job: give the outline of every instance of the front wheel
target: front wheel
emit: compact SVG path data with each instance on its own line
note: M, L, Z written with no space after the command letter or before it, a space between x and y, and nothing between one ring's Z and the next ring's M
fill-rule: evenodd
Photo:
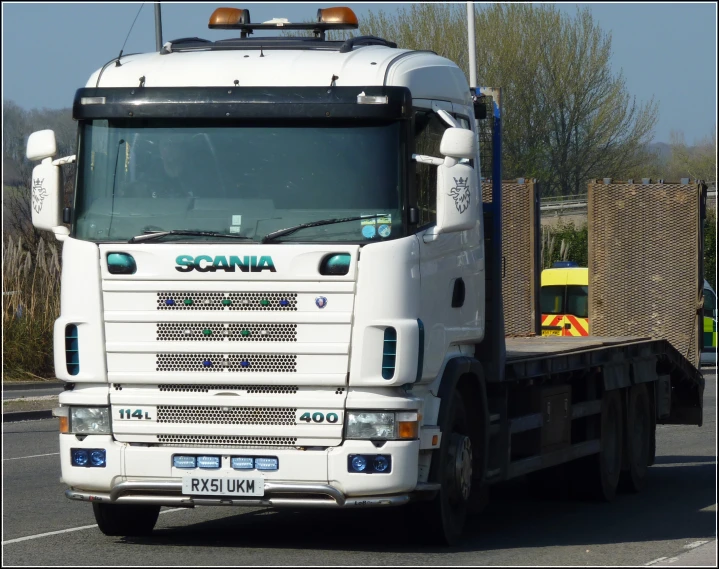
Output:
M127 504L106 504L94 502L93 511L98 525L103 534L110 536L137 536L150 535L159 517L160 506Z
M456 544L461 537L467 517L472 489L472 444L469 434L469 425L464 405L460 393L454 392L448 416L448 428L443 429L443 439L437 456L433 457L430 480L440 483L440 490L431 502L413 504L409 510L412 514L415 523L419 523L422 529L421 534L426 541L450 546Z

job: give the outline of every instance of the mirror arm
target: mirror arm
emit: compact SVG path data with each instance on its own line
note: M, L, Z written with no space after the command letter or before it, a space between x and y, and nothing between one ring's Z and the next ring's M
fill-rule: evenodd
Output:
M68 164L73 163L76 161L76 155L70 155L72 156L68 156L61 158L52 161L52 165L56 166L60 166L64 164Z
M457 128L461 128L461 126L449 112L445 110L441 109L436 111L436 114L447 124L451 127Z
M67 227L62 225L58 226L52 227L52 231L55 237L58 241L62 241L66 240L69 235L70 231Z
M424 233L422 237L424 243L429 243L437 240L441 233L441 229L434 226L427 229Z
M414 154L412 156L413 160L419 163L432 165L439 166L445 164L445 159L430 156Z

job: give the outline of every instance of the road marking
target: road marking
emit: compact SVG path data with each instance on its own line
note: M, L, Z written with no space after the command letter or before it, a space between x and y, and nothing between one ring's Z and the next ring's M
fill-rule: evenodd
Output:
M708 543L708 540L699 540L701 541L696 541L691 543L684 546L685 549L690 549L698 547L704 544Z
M3 541L1 545L11 544L50 536L72 532L88 529L97 528L97 523L92 525L82 526L68 529L49 532ZM172 509L161 511L160 514L164 514L179 511L187 510L189 508L175 508Z
M649 566L664 560L668 558L666 557L662 557L658 558L645 564L645 565Z
M52 453L36 455L33 455L21 457L7 458L3 458L3 460L15 460L22 459L39 457L48 456L59 455L60 453L58 452L56 453Z

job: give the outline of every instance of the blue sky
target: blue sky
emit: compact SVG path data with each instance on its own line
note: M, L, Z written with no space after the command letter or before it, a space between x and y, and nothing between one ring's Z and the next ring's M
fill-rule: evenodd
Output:
M623 70L628 91L643 103L654 97L659 104L660 117L655 132L655 141L668 143L671 130L683 130L689 143L712 134L716 127L717 87L717 8L715 3L588 3L596 21L604 30L612 33L613 70ZM12 100L25 108L59 108L71 106L75 90L85 84L90 74L118 54L141 3L22 3L4 2L2 6L2 82L3 100ZM166 3L162 2L163 40L194 36L216 39L237 36L236 32L207 30L207 22L212 11L219 6L248 7L254 22L279 17L297 21L315 17L317 8L341 4L352 7L360 19L370 11L395 12L399 3ZM155 49L153 3L148 2L142 9L125 48L125 53L151 51ZM561 3L559 9L572 13L576 11L577 3Z

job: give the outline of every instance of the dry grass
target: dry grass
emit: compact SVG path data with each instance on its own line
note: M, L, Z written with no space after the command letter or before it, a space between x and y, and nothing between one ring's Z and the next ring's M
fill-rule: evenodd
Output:
M20 239L14 239L8 236L3 244L3 375L9 379L53 377L53 325L60 312L60 282L61 266L58 251L54 243L47 244L42 238L34 254L25 250Z

